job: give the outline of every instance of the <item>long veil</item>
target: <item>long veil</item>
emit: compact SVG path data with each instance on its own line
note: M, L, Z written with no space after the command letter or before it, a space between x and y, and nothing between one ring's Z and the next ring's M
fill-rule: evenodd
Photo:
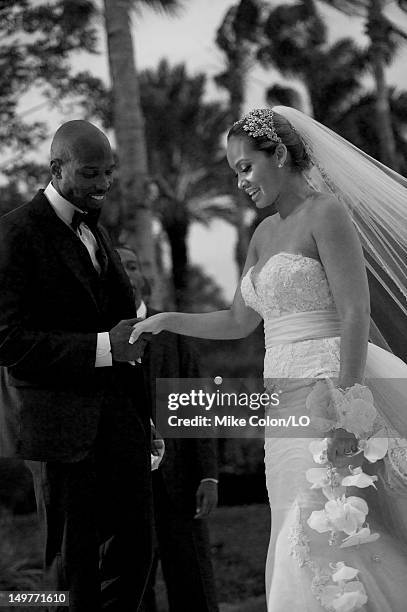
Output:
M387 294L389 303L397 306L397 311L402 318L407 317L407 179L374 159L323 125L301 112L289 107L277 106L271 110L286 117L303 142L313 165L307 177L311 185L319 191L332 193L344 203L353 219L363 247L367 268ZM389 439L389 451L383 463L381 482L385 495L380 496L385 514L398 537L402 537L407 542L407 364L392 354L369 343L366 371L369 386L375 398L375 404L387 428Z
M291 107L277 106L272 109L286 118L297 132L304 143L313 165L308 177L310 182L319 190L334 193L346 206L352 217L360 238L365 254L367 267L373 276L377 279L403 315L407 315L407 179L374 159L331 130L305 114Z

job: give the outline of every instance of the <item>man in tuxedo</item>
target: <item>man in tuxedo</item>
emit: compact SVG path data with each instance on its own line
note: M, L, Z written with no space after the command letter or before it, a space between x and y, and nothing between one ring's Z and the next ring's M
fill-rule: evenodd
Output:
M213 439L165 439L165 456L157 471L153 471L153 487L155 530L157 543L152 570L143 602L142 612L157 612L154 586L159 557L167 589L170 612L218 612L210 551L209 536L206 518L216 506L218 475L215 443ZM156 378L200 378L197 354L190 339L166 331L152 337L143 355L143 367L146 378L153 416L155 412ZM142 318L155 314L145 303L149 297L149 284L143 273L136 253L129 246L117 249L131 283L138 316Z
M136 610L143 592L151 563L151 528L152 512L148 410L141 365L131 366L142 354L144 341L133 350L128 340L136 315L132 290L118 256L97 219L113 178L114 161L109 142L103 133L90 123L80 120L67 122L58 129L52 142L50 167L52 180L45 190L40 190L31 202L12 211L0 219L0 366L4 366L2 421L8 428L3 434L9 453L26 460L33 474L39 516L44 535L44 589L70 592L70 612L87 612Z

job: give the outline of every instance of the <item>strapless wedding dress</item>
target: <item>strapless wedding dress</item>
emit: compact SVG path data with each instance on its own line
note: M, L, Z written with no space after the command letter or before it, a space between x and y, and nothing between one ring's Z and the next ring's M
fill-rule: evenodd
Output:
M316 532L306 523L312 512L323 509L327 500L320 489L311 489L311 484L306 478L306 470L317 467L309 448L312 438L274 437L265 435L265 462L266 480L272 516L270 541L266 565L266 591L268 612L318 612L339 610L343 612L405 612L407 608L407 559L404 545L407 532L407 454L404 442L393 438L387 458L373 465L375 474L379 463L382 476L379 489L352 489L351 494L366 498L369 506L368 520L371 533L381 533L376 541L340 548L339 542L329 542L329 534ZM278 409L269 409L280 416L285 413L300 416L306 414L305 401L317 378L337 377L339 370L340 340L340 324L324 269L319 261L302 255L282 252L272 256L254 278L252 267L242 280L241 289L245 303L260 314L264 321L266 351L264 365L265 386L274 389L274 379L304 379L303 384L282 394L282 401ZM400 397L400 389L381 389L377 377L407 378L407 367L400 359L370 344L366 373L382 396L395 426L406 427L406 414L400 414L400 400L406 410L407 397ZM328 586L346 591L348 581L332 581L332 575L341 567L340 563L358 570L357 578L362 584L368 601L362 605L352 602L352 595L338 599L329 596Z

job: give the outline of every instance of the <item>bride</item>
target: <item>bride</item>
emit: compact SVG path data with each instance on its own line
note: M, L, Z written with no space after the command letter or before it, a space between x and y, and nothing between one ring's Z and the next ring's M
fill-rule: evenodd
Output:
M272 379L284 381L279 413L303 415L306 408L311 417L313 438L269 438L266 431L265 450L266 479L272 513L272 527L266 567L266 593L269 612L307 611L374 612L401 612L406 609L407 589L407 447L405 442L407 394L403 382L407 377L407 367L400 359L368 342L370 315L366 263L406 315L405 301L407 282L404 260L407 241L406 181L299 111L285 107L254 110L235 124L228 133L227 158L241 188L250 196L259 209L273 203L278 213L265 219L255 230L248 250L246 264L230 310L201 314L161 313L135 325L130 342L145 332L158 333L163 330L202 338L231 339L247 336L264 320L265 341L264 375L266 387L273 388ZM304 379L300 386L289 386L292 379Z

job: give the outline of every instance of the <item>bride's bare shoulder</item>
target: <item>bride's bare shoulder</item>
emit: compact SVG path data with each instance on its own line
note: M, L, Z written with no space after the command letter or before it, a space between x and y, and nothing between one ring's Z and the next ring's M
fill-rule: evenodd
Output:
M338 198L333 195L327 194L321 194L314 199L309 208L308 213L309 228L315 240L319 236L338 235L344 235L343 232L347 235L355 232L350 215L346 207Z
M314 213L320 212L324 212L327 210L336 209L340 209L345 210L344 206L336 196L332 194L318 192L314 195L312 197L309 203L309 210Z
M260 222L253 233L252 237L252 241L257 251L261 251L262 246L264 243L268 244L273 234L273 229L276 227L278 214L275 214L267 217Z
M349 214L343 203L336 197L330 194L320 193L313 197L310 203L307 211L312 219L329 222L330 218L333 221L343 218L349 218Z
M265 233L269 235L270 233L277 224L279 215L275 214L268 216L259 223L253 235L261 236Z

